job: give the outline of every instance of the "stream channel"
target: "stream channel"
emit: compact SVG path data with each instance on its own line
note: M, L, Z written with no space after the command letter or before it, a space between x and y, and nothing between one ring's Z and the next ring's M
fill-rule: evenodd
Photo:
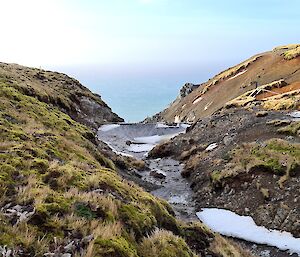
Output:
M133 157L137 159L145 161L146 165L150 169L138 172L138 176L144 181L155 185L155 189L149 192L156 196L165 199L173 208L177 217L186 221L194 221L198 220L193 199L193 192L190 187L190 182L181 176L181 172L184 166L177 161L171 158L163 158L153 159L147 158L148 152L158 144L171 139L181 133L185 133L188 126L187 124L180 124L176 126L169 126L162 124L138 124L140 123L130 124L123 123L119 124L112 124L104 125L98 129L97 137L104 142L116 153L120 155ZM292 254L286 251L282 251L273 246L269 246L264 243L258 244L235 238L234 240L250 251L254 256L265 257L277 257L300 256L296 253ZM297 238L294 244L299 244ZM281 240L288 240L283 237ZM292 237L288 239L294 240ZM228 234L226 235L232 237Z

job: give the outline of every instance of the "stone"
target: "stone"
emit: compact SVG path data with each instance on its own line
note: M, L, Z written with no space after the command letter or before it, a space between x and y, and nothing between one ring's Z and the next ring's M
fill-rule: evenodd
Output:
M266 111L261 111L259 112L258 112L255 114L257 118L258 117L264 117L268 115L268 112Z
M158 170L151 170L150 175L155 178L160 179L165 179L166 177L166 176L162 171Z
M225 146L228 146L233 142L233 138L230 136L226 136L223 138L223 142Z

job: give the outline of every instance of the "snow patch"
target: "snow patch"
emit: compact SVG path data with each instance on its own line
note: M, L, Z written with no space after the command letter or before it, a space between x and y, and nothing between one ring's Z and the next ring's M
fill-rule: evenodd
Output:
M144 137L140 137L134 138L134 141L138 143L147 144L155 144L159 143L162 139L162 136L156 135L152 136Z
M193 104L195 104L202 100L202 97L199 97L193 101Z
M196 215L200 220L214 231L226 236L234 237L259 244L265 244L270 246L274 246L284 251L287 250L292 254L295 253L300 257L300 238L293 237L291 233L286 232L282 232L275 230L269 230L266 228L261 226L257 226L251 217L247 216L241 216L233 212L227 210L214 208L204 208L201 212L197 212Z
M178 126L167 125L163 123L157 123L156 128L177 128Z
M218 147L218 144L217 143L213 143L209 145L205 150L207 151L211 151Z
M157 135L145 137L140 137L134 138L134 140L136 143L145 144L158 144L162 142L170 139L180 134L185 132L180 132L178 133L164 135L160 135L162 136Z
M171 127L163 123L157 123L156 128L168 128Z
M131 144L127 149L128 151L136 153L144 152L148 152L152 150L155 146L154 144Z
M192 125L183 123L179 125L181 126L181 127L185 129L189 128L191 126Z
M234 76L228 79L229 80L231 80L247 72L247 68L246 70L244 70L240 72Z
M292 119L293 117L295 121L296 121L300 120L300 111L295 111L288 114L288 115L292 117Z
M133 155L128 154L123 152L117 151L110 143L103 141L103 142L107 144L112 151L118 155L120 155L126 157L130 157L134 158Z
M174 122L176 123L180 123L181 121L180 117L179 116L175 116Z
M118 127L120 127L120 125L118 124L109 124L105 125L102 125L99 129L100 131L105 132L109 131Z

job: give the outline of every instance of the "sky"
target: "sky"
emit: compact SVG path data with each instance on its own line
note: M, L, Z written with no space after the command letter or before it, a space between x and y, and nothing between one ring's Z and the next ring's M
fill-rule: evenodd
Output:
M212 1L206 0L25 0L0 0L1 4L0 24L1 28L0 53L0 61L67 72L78 79L95 92L104 94L103 98L110 104L112 94L105 87L122 90L122 85L132 83L132 87L143 87L140 81L154 79L156 84L169 88L173 98L181 84L188 81L195 82L202 82L221 70L232 66L256 53L269 50L276 46L291 43L300 43L300 17L298 11L300 7L300 0L285 1L281 0L229 0L225 1L217 0ZM113 109L122 109L118 104L113 102Z

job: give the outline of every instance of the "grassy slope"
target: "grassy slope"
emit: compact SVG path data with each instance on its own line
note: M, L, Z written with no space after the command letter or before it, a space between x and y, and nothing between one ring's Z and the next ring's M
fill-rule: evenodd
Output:
M200 118L207 117L223 107L229 101L242 95L247 92L256 88L256 86L261 86L283 79L289 85L300 81L300 64L299 53L300 49L299 45L289 45L276 48L272 51L257 55L241 63L218 74L204 83L197 89L185 97L180 99L176 99L169 107L160 113L154 116L155 119L171 122L177 120L193 122Z
M43 256L46 252L64 253L68 252L76 256L152 256L151 252L160 250L157 256L195 256L186 243L187 242L199 252L206 251L214 235L199 224L188 225L178 222L172 214L172 210L167 203L147 193L134 184L123 179L116 172L114 163L102 155L100 150L89 140L93 134L88 128L72 119L54 105L40 101L38 97L27 96L17 84L2 77L0 85L0 210L0 247L13 250L16 256ZM222 252L224 247L233 248L230 244L214 247L215 256ZM234 247L234 256L245 256ZM160 245L155 244L158 235L163 238ZM163 229L147 238L156 228ZM228 253L219 256L233 256ZM74 246L67 247L72 241Z
M111 122L124 121L114 113L111 110L99 95L93 93L78 81L62 73L48 71L12 64L0 63L0 80L5 81L20 91L29 96L33 96L42 102L53 104L76 120L81 122L96 130L99 126L99 125L106 121Z

